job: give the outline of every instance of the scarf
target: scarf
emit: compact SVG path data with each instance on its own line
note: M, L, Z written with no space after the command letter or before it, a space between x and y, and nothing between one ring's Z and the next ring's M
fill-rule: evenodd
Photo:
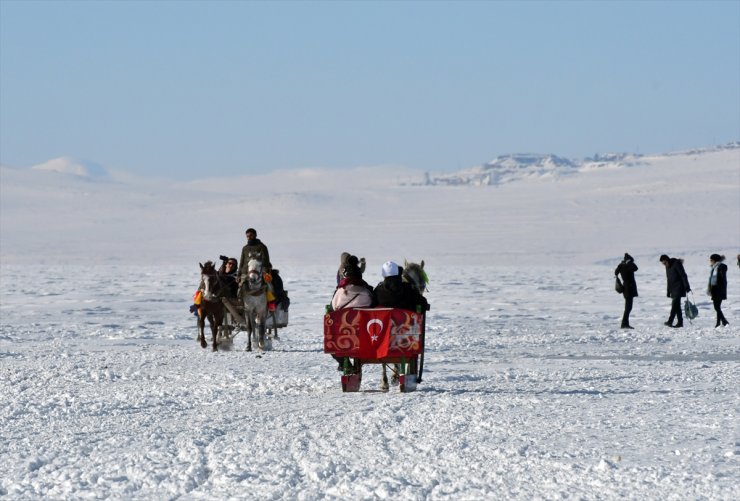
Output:
M718 269L722 262L717 262L712 266L712 270L710 273L709 281L707 291L710 296L711 294L711 288L717 285L718 275Z
M366 283L361 277L354 276L350 276L341 279L339 283L337 288L344 288L348 285L356 285L368 287Z

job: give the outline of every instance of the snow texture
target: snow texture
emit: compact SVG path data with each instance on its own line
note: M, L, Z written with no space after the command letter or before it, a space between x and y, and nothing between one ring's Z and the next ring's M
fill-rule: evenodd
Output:
M498 186L402 186L413 174L391 169L333 173L317 170L177 185L89 178L50 171L2 169L0 328L0 498L23 499L740 499L738 412L740 405L740 271L733 260L740 246L740 149L641 158L639 165L591 169L553 180L524 179ZM360 393L342 393L335 360L322 352L322 314L332 295L340 252L346 250L368 258L366 281L377 283L384 260L425 260L430 282L425 377L415 393L380 392L380 367L366 367ZM239 253L246 226L257 227L291 296L290 324L270 351L246 353L243 334L225 351L202 350L195 340L195 319L187 310L199 278L198 261ZM670 307L658 254L684 257L700 316L681 330L663 326ZM636 257L638 290L630 332L619 329L623 299L613 291L613 270L626 250ZM704 291L709 273L707 258L713 252L727 255L729 292L724 308L730 326L715 329L713 306Z

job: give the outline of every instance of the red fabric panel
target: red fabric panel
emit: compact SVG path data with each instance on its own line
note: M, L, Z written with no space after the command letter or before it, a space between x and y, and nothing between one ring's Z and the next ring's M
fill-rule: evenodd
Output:
M324 352L342 356L347 356L364 359L375 360L390 357L401 357L419 354L421 350L420 339L423 319L422 315L408 310L385 308L349 308L325 314L324 319Z

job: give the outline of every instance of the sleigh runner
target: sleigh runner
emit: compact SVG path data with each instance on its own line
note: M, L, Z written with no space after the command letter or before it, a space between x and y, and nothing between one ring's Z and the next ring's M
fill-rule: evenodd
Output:
M425 314L398 308L348 308L340 310L327 312L324 317L324 352L344 359L344 370L341 378L343 392L359 392L362 375L362 366L366 364L382 364L393 366L402 392L413 391L421 380L423 365L425 329Z
M266 333L267 341L274 339L280 339L278 335L278 329L284 328L288 326L289 314L289 304L288 291L284 291L283 300L279 302L274 300L267 303L267 315L264 322L264 326ZM224 320L222 324L219 328L218 340L229 342L241 331L251 332L254 336L259 326L252 326L248 323L240 323L234 316L227 305L224 312ZM244 305L242 301L233 299L230 305L237 313L242 320L246 318ZM258 342L257 338L253 338L254 342Z

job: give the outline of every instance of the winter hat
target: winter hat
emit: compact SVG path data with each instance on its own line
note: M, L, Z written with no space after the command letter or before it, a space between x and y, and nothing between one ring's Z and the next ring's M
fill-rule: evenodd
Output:
M382 276L385 277L397 276L399 273L399 268L396 263L392 261L388 261L383 264L382 269Z
M624 260L625 262L634 261L634 259L627 253L625 253L624 256Z
M343 277L360 277L363 275L362 274L359 267L355 265L349 264L347 264L343 269L342 273Z

